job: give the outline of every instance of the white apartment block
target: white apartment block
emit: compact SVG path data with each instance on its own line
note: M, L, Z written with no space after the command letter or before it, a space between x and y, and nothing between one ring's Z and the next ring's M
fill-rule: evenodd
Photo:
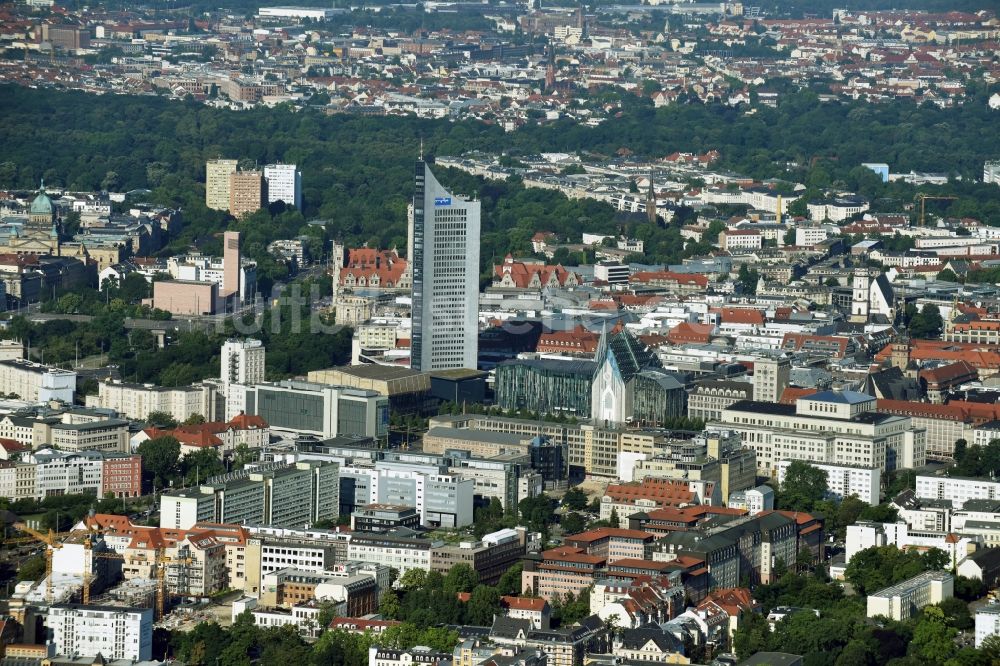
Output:
M819 203L811 203L807 204L808 215L811 220L818 221L829 220L833 222L841 222L857 214L869 210L869 202L859 197L839 197L832 200Z
M848 465L840 465L810 462L811 466L827 473L827 491L829 496L840 499L853 495L872 506L879 504L880 496L881 470L877 467L872 467ZM783 483L788 468L792 460L782 460L776 464L778 484Z
M330 546L325 546L302 544L291 544L287 542L266 543L262 542L260 546L260 573L262 581L264 576L283 569L289 568L316 573L322 573L333 564Z
M1000 634L1000 604L993 603L981 608L976 612L975 619L975 647L980 648L985 639L993 635Z
M921 475L916 478L915 492L918 498L927 499L950 500L956 509L961 509L966 501L974 499L986 499L995 500L1000 498L1000 482L983 479L960 477L948 477L926 476Z
M49 496L72 494L88 494L99 496L102 487L103 455L97 452L88 451L73 453L51 449L41 449L32 453L30 461L34 463L36 475L34 497L39 500Z
M937 604L953 596L954 577L950 574L942 571L929 571L870 595L867 600L867 617L883 616L898 621L909 619L920 609L928 605Z
M20 399L31 402L45 402L56 400L69 404L73 404L73 394L76 389L77 372L50 367L22 359L0 359L0 394L15 395Z
M728 429L739 433L744 446L756 450L758 473L772 477L780 460L800 460L830 464L875 467L887 471L923 466L926 460L926 446L925 431L913 428L910 417L883 415L875 412L876 399L871 396L850 391L829 390L799 399L794 406L752 401L737 402L723 410L721 420L708 425L713 429Z
M868 548L893 545L902 550L906 548L917 548L922 549L937 548L949 555L949 568L953 567L975 549L982 539L974 535L968 535L955 539L953 534L946 532L939 532L911 530L905 522L887 523L879 523L868 521L861 521L847 527L845 546L845 565L859 552Z
M105 606L86 606L74 604L59 604L51 607L45 622L52 633L52 640L58 655L94 657L99 654L108 660L149 661L152 657L153 610Z
M265 347L260 340L252 339L239 340L232 339L226 341L221 348L220 375L226 400L226 419L230 420L245 409L246 390L242 387L250 386L264 382L266 353Z
M430 572L432 547L443 545L443 542L433 542L429 540L397 538L389 535L359 533L353 535L348 547L348 560L358 561L387 566L396 569L401 576L407 571L415 568Z
M301 209L301 173L294 164L272 164L264 166L264 177L267 183L268 203L284 202L288 206Z
M164 412L181 423L196 413L211 421L214 416L215 387L209 384L202 384L180 387L162 387L149 384L126 383L119 380L107 380L98 382L98 394L86 396L86 406L91 407L112 409L128 419L146 420L151 412Z

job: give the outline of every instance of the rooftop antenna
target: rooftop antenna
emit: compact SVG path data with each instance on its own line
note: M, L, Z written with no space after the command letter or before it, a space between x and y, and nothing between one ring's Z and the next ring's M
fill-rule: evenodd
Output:
M420 158L421 162L424 158L424 141L422 137L420 139L419 160Z

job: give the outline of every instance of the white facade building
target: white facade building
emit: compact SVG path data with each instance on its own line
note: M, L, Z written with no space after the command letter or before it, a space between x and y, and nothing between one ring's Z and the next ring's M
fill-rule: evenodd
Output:
M966 501L974 499L987 499L994 500L1000 498L1000 482L991 480L960 477L949 477L925 476L921 475L916 478L915 492L917 497L923 499L929 499L950 500L956 509L961 509Z
M939 603L953 596L954 577L950 574L942 571L928 571L902 582L869 595L867 601L867 617L883 616L898 621L909 619L920 609L928 605Z
M888 415L876 413L876 399L872 396L851 391L829 390L798 399L795 406L754 401L739 401L722 410L721 421L709 424L712 429L723 429L738 432L745 446L756 451L759 474L774 476L778 462L785 459L841 465L860 465L888 470L921 467L926 461L926 431L914 428L909 417Z
M16 395L19 399L31 402L45 402L56 400L69 404L73 404L73 394L76 389L77 376L76 372L54 368L23 359L0 359L0 393Z
M985 639L992 635L1000 634L1000 604L991 604L977 610L975 617L975 647L980 648Z
M246 412L246 399L247 387L264 382L266 351L262 341L254 339L226 340L221 349L220 374L226 407L225 412L225 419L230 420L242 412Z
M32 453L30 460L35 463L36 480L34 497L40 500L51 495L86 494L97 496L101 494L104 456L97 451L87 451L72 453L49 448L38 450Z
M264 166L264 177L267 183L268 204L281 201L290 206L301 209L301 173L294 164L273 164Z
M873 506L879 504L880 494L881 470L877 467L829 464L813 462L808 464L827 473L827 491L830 496L839 499L855 495L861 500ZM791 460L782 460L777 463L777 477L779 484L783 482Z
M153 609L144 609L104 606L86 606L74 604L60 604L50 608L46 623L52 633L52 640L59 655L95 657L99 654L109 660L149 661L152 657Z
M478 367L479 256L480 250L480 202L465 200L448 192L436 180L428 164L421 159L416 165L412 232L413 284L411 368L421 371Z
M124 382L120 380L106 380L98 382L98 394L86 396L86 407L113 409L124 417L137 420L146 420L152 412L165 412L178 422L183 422L193 415L198 414L211 421L215 418L214 409L215 387L205 384L177 387L163 387L150 384L140 384Z

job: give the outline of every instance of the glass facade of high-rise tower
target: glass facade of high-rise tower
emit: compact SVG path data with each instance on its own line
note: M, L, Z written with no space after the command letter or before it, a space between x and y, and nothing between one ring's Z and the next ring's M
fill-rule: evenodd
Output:
M413 290L411 356L411 368L421 371L477 367L480 234L480 202L464 200L448 192L436 180L426 162L421 160L416 163L412 234Z

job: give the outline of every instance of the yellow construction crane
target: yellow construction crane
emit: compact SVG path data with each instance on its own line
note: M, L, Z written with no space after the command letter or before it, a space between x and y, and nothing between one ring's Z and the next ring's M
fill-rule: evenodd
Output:
M33 539L41 542L47 545L45 552L46 578L46 604L52 605L52 560L54 550L62 548L62 543L58 541L59 534L51 529L45 534L33 529L23 522L18 522L14 524L15 529L29 534Z
M157 622L164 616L165 608L165 601L167 594L165 582L166 569L169 563L177 563L187 566L191 565L192 559L188 557L171 557L166 555L162 546L157 551L156 559L157 573L156 618Z
M925 226L925 204L926 200L957 200L958 196L939 196L920 194L916 197L920 202L919 226Z

